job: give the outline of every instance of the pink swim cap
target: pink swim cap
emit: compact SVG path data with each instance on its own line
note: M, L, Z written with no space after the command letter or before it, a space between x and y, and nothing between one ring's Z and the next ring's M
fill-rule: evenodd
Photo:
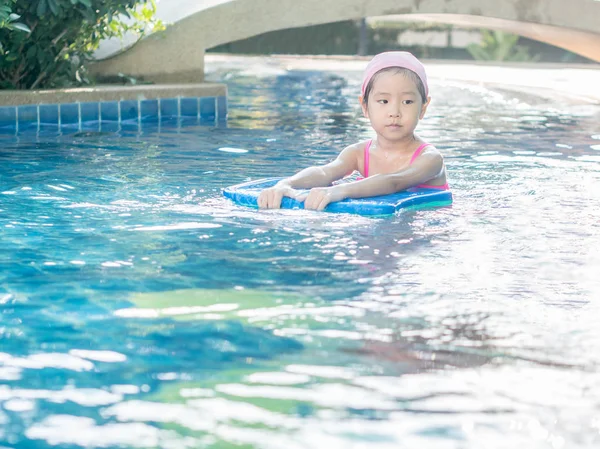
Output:
M402 51L392 51L378 54L370 61L364 71L362 87L361 91L363 96L364 96L366 88L369 82L374 75L381 70L386 68L397 67L408 69L416 73L421 80L425 90L425 96L427 97L429 92L426 73L423 65L415 56L408 52Z

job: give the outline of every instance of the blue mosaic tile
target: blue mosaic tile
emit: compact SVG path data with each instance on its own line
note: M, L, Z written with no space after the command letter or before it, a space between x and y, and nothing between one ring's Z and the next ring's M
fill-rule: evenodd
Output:
M141 114L142 118L149 117L158 117L158 100L155 99L151 100L143 100L140 102Z
M22 105L17 107L17 111L18 121L20 126L26 124L34 122L37 123L38 119L38 105Z
M35 122L27 121L21 121L19 122L18 131L19 133L36 132L37 132L39 128L38 126L37 119Z
M100 122L98 129L103 132L119 132L121 128L119 123L116 121L104 121L104 120Z
M92 120L82 121L81 124L80 131L91 132L95 132L99 131L101 122L100 121L96 119L97 120ZM108 123L110 122L105 122Z
M49 124L58 125L59 121L59 113L57 104L40 104L39 107L39 120L41 124Z
M58 123L40 123L39 128L38 126L37 132L41 135L46 135L50 136L55 135L59 130L59 128Z
M120 102L121 119L122 121L129 120L138 120L138 100L126 100Z
M67 104L60 104L60 121L61 125L79 124L79 104L75 103L69 103Z
M0 135L15 135L16 131L16 130L14 125L8 126L4 126L6 125L2 122L0 122Z
M216 97L204 97L200 99L200 115L202 119L214 120L216 113Z
M198 98L180 98L180 112L181 116L187 116L198 117Z
M217 116L219 120L226 120L227 116L227 100L225 96L221 96L217 98Z
M101 121L112 121L119 122L119 105L117 101L112 101L108 102L101 102Z
M179 110L178 99L174 98L168 99L160 99L160 113L161 117L178 116L179 114Z
M140 122L136 121L128 120L130 121L122 122L120 124L121 131L138 132L140 131Z
M172 129L176 128L180 125L181 121L181 117L170 116L166 116L168 117L161 117L160 124L161 128L164 129Z
M178 118L180 126L183 127L190 125L196 125L198 122L198 117L196 116L182 116Z
M81 117L81 121L84 122L94 121L98 121L100 117L99 103L95 102L85 102L80 104Z
M16 125L16 108L12 106L4 107L0 106L0 125L6 125L8 124L14 126Z
M39 132L51 132L59 126L69 129L98 129L119 131L124 127L132 130L139 129L139 118L150 124L161 116L161 123L181 125L181 119L197 121L199 115L202 122L214 122L217 117L220 122L226 119L227 113L227 97L221 97L185 97L145 100L140 101L135 100L75 103L8 106L0 106L0 128L21 132L35 129Z

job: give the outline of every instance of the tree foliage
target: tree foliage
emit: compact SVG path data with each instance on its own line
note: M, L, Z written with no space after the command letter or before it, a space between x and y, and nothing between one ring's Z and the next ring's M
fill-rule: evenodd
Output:
M482 61L508 61L531 62L538 60L539 56L535 55L531 56L527 48L518 44L519 39L518 35L497 31L482 30L482 44L472 44L467 47L468 51L474 59Z
M28 89L61 87L86 83L85 65L102 40L113 37L121 37L126 32L133 32L141 38L143 35L161 28L162 24L154 18L156 7L155 0L0 0L0 89Z

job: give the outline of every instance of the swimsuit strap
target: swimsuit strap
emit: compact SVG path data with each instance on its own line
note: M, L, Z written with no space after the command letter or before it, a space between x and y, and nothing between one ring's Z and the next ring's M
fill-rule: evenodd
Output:
M417 148L411 158L409 165L413 165L412 164L417 157L422 153L423 149L430 145L429 143L423 143Z
M426 184L420 184L414 187L417 188L426 188L440 190L449 190L449 186L447 182L443 185L435 185L424 183ZM414 153L410 161L409 165L411 165L414 161L422 152L426 147L430 145L429 143L422 143L417 149Z
M364 178L368 178L369 167L369 163L370 155L369 150L373 140L369 140L366 145L364 151Z

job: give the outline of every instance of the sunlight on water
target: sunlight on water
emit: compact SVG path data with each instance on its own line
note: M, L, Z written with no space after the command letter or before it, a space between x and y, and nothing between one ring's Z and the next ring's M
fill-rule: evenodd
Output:
M591 448L600 444L599 317L600 221L599 107L558 103L477 84L432 80L433 103L420 128L421 136L437 144L446 158L455 204L445 209L404 212L386 219L296 211L261 211L235 206L220 195L223 187L252 179L290 174L302 167L330 160L343 146L371 135L355 104L361 73L222 67L210 75L229 82L231 110L227 128L174 123L133 133L75 136L0 135L0 225L3 249L0 253L0 447L315 448Z

